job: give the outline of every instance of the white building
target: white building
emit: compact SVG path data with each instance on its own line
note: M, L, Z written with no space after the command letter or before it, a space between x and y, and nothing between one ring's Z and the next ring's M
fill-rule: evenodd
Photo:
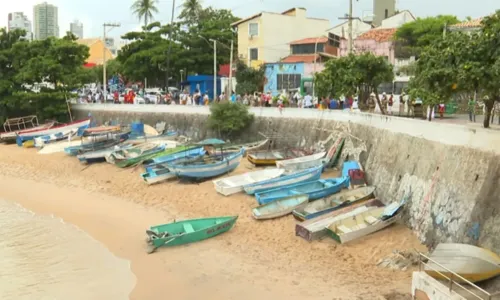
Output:
M353 39L354 39L368 31L372 29L372 25L368 24L368 23L363 21L359 18L356 18L352 20L353 33ZM336 35L341 37L348 38L349 34L349 28L348 21L347 21L329 29L328 32Z
M45 2L34 6L34 35L35 39L40 40L45 39L49 37L59 37L58 14L58 10L57 6L52 5Z
M75 35L78 39L82 39L84 38L83 29L83 24L77 20L73 21L75 22L70 23L70 29L71 33Z
M9 31L17 29L21 29L26 31L26 33L25 38L29 40L33 40L32 28L32 24L28 17L26 16L21 12L15 12L13 13L9 13L8 16L8 29Z
M407 23L415 21L416 19L410 11L406 10L405 10L388 18L383 20L381 24L378 28L398 28Z

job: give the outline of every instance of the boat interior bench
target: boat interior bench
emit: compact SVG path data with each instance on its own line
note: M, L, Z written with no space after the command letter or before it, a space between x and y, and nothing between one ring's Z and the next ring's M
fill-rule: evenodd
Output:
M191 224L187 223L185 224L183 224L184 231L187 233L191 233L195 231L194 230Z

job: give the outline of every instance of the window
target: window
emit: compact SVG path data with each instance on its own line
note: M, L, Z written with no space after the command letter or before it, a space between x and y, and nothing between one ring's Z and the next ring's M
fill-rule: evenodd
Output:
M258 31L259 27L257 26L260 24L256 23L249 23L249 36L258 36Z
M258 48L253 48L249 49L249 55L250 61L256 60L260 59L258 57Z
M388 9L385 9L385 19L389 18L388 17Z
M408 82L397 81L395 82L394 83L394 94L396 95L400 95L403 91L407 91L408 87Z
M316 45L316 44L304 44L300 45L292 45L292 54L312 54L316 53L315 49ZM325 52L324 51L324 44L322 44L318 43L317 46L317 52Z
M379 94L381 94L385 92L386 94L390 94L393 93L393 83L391 82L387 83L383 83L379 86L377 90Z
M301 75L299 74L277 74L277 89L278 91L294 89L300 88L301 80Z

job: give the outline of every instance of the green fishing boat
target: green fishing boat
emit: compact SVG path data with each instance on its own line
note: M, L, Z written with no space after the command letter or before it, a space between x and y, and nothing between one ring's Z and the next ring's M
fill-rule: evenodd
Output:
M230 230L234 225L238 217L239 216L230 216L226 217L219 217L207 218L193 219L176 222L150 227L150 229L146 230L148 247L148 253L153 253L158 247L168 247L186 244L201 241L215 236Z
M113 152L105 157L106 161L117 166L117 167L124 168L136 165L157 155L164 152L166 149L165 145L158 145L149 143L145 143L134 147Z

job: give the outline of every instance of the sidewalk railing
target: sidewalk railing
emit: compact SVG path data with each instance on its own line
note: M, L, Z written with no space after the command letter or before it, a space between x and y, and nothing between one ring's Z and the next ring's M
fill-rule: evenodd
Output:
M492 293L494 294L488 292L456 273L448 269L425 255L419 252L419 271L423 271L427 267L426 271L433 271L440 275L442 279L447 281L449 290L450 292L455 291L454 288L460 289L464 291L475 299L484 300L489 300L500 299L500 292ZM459 283L457 280L461 280L459 281L465 283L469 286L467 286ZM449 276L444 274L443 270L452 275ZM439 269L434 267L432 265L439 266ZM429 264L429 262L433 264Z

